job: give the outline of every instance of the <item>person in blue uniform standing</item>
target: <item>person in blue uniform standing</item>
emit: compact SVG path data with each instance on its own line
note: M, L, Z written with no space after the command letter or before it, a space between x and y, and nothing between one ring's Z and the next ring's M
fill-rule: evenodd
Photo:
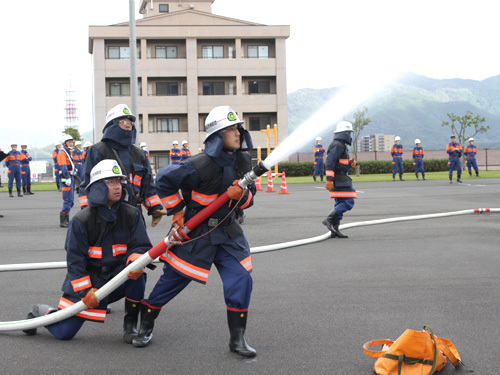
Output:
M449 157L448 165L449 169L449 177L450 185L452 182L453 174L453 170L456 169L457 173L457 182L462 184L461 178L462 168L460 159L463 151L461 146L456 140L455 134L450 137L450 143L446 146L446 151Z
M81 208L88 206L85 188L89 181L91 169L100 161L106 159L116 160L120 167L128 177L129 182L125 187L127 192L126 203L139 207L144 206L147 210L148 215L152 216L152 227L156 226L165 213L153 183L150 164L142 149L134 145L137 131L135 125L136 117L125 104L119 104L108 111L101 141L95 144L87 150L85 157L83 181L80 188L79 198Z
M334 208L322 222L331 232L331 237L346 238L349 237L340 231L339 226L345 212L350 211L353 207L355 202L354 200L357 196L356 192L352 185L352 181L348 174L351 168L356 166L356 161L350 159L349 157L347 145L351 145L352 141L353 128L351 123L347 121L342 121L337 124L332 143L328 147L326 162L326 174L327 180L325 187L329 192L331 198L335 199Z
M0 148L0 162L4 160L8 155L9 154L4 153ZM0 214L0 218L2 218L5 216L2 214ZM1 182L0 185L1 187Z
M74 203L75 176L77 172L72 156L71 149L73 146L73 137L68 134L64 134L61 141L62 147L57 156L57 161L59 168L59 172L61 179L61 185L63 204L60 214L60 227L67 228L69 221L69 214Z
M403 152L403 147L400 143L402 139L398 136L396 136L395 139L395 143L392 147L391 150L391 154L393 158L392 163L392 169L393 181L395 181L395 177L397 172L399 172L399 178L401 181L405 181L403 178L403 172L404 174L403 166L403 162L402 158Z
M75 180L75 190L78 195L79 191L79 187L83 179L84 167L84 153L83 153L81 141L76 141L75 144L75 148L72 152L72 155L76 170L77 170L76 175L79 178Z
M243 123L232 108L227 106L214 107L206 118L205 127L207 134L203 153L197 154L179 165L170 165L161 169L157 175L158 192L167 210L167 215L172 215L173 232L184 226L184 220L190 219L226 191L231 200L220 208L208 219L188 234L194 241L169 248L160 258L165 264L163 273L153 289L149 297L142 302L141 324L137 337L132 341L135 347L144 347L150 343L155 320L164 306L187 286L192 280L205 284L213 263L216 267L222 280L230 335L229 350L245 357L255 357L256 351L246 343L245 334L249 305L253 282L250 274L252 267L249 245L241 227L234 218L231 210L236 206L247 208L253 204L253 198L256 191L255 184L251 184L248 189L242 190L236 181L252 168L251 155L244 151L253 149L250 133L242 127Z
M173 143L171 151L170 149L170 154L171 164L180 164L181 158L181 151L178 147L178 141L174 140Z
M13 185L15 180L17 192L18 197L23 197L23 193L21 191L22 184L21 169L21 162L25 159L25 155L17 150L17 144L13 143L11 145L11 151L8 152L8 155L5 159L5 163L8 168L8 183L9 197L13 197Z
M106 305L125 297L124 341L130 344L137 333L137 325L141 301L144 295L146 276L142 269L129 272L127 281L101 301L94 293L131 263L152 247L141 215L138 209L123 202L123 184L126 184L126 178L115 160L102 160L91 170L89 183L86 187L88 194L89 208L78 212L70 221L65 244L67 264L67 274L62 286L63 295L60 299L58 308L63 309L81 301L89 308L69 318L46 326L50 333L60 340L72 339L87 320L104 323L106 316ZM43 304L35 304L27 315L28 319L39 317L56 311L53 307ZM29 335L36 335L37 328L23 331Z
M145 142L141 142L140 145L140 147L143 151L147 159L149 160L149 156L150 156L149 152L147 148L147 144Z
M19 152L24 153L25 157L21 162L21 171L22 185L23 193L28 195L32 195L34 194L31 190L31 174L30 167L29 163L32 161L32 157L30 155L27 150L27 144L21 145L21 151Z
M474 138L470 137L472 138L469 138L469 145L465 146L464 153L466 157L466 164L469 174L470 177L472 177L472 169L474 169L477 178L478 176L479 178L479 172L477 163L476 158L477 152L477 148L474 144Z
M187 140L183 140L182 142L181 157L181 162L186 160L190 157L192 156L191 152L188 147L188 143Z
M55 148L52 153L52 156L54 164L54 170L55 180L58 191L61 191L61 187L59 170L59 166L57 163L57 156L62 147L60 142L59 141L55 143Z
M415 139L415 146L412 151L413 161L414 168L417 181L419 180L419 171L422 175L422 179L426 181L425 174L424 166L423 162L424 154L424 150L421 146L421 142L420 139Z
M314 167L313 178L315 182L316 180L316 176L319 175L321 179L321 181L323 181L324 173L324 163L323 156L324 158L325 149L321 143L322 142L322 138L317 136L316 140L316 144L313 149L314 153Z

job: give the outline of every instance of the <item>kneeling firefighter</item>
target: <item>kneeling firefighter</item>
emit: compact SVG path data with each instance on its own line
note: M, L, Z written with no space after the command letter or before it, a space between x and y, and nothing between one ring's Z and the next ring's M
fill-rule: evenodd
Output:
M256 190L254 182L244 190L238 185L237 180L252 169L251 154L244 152L253 148L249 132L244 129L235 111L226 105L213 108L207 117L205 127L207 133L204 151L178 164L171 164L157 172L157 191L167 211L167 215L173 215L171 233L184 225L184 219L189 220L227 191L230 200L213 213L211 217L203 222L189 234L193 240L172 247L159 258L165 263L163 273L148 298L142 302L141 325L138 335L133 341L135 347L144 347L150 344L155 320L163 307L186 287L192 280L205 284L213 263L216 267L222 280L230 335L229 350L245 357L255 357L256 351L246 343L245 335L250 299L253 283L251 275L252 267L249 244L232 210L236 207L243 209L251 207Z
M338 229L344 213L352 209L354 205L354 200L357 196L356 192L352 185L352 181L348 174L349 170L356 165L356 161L349 159L348 149L346 145L351 145L353 129L351 123L347 121L342 121L337 124L332 143L328 147L326 162L326 172L327 180L325 187L330 193L330 197L335 199L335 203L334 208L322 222L331 232L331 237L345 238L349 237Z
M107 304L125 297L124 341L130 344L137 333L137 323L146 283L146 274L141 270L128 272L128 280L111 293L108 297L99 300L94 293L128 265L152 247L139 209L123 202L124 190L123 185L127 180L116 160L105 159L92 168L90 175L90 181L86 188L89 208L78 212L69 223L65 245L67 253L67 274L62 286L63 294L59 303L59 310L81 301L89 308L65 320L45 326L53 336L62 340L68 340L74 337L86 320L103 323L105 321ZM56 311L52 306L37 304L29 312L28 319L38 317ZM28 335L36 334L37 329L23 330Z

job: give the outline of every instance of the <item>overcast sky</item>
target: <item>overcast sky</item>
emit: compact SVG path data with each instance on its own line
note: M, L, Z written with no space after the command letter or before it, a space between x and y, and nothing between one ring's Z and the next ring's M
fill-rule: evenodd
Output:
M300 2L285 0L215 0L212 10L214 14L270 25L290 25L291 35L287 42L287 84L289 93L302 88L325 88L347 85L370 66L372 70L391 64L401 71L408 71L434 78L460 78L480 80L500 74L500 50L498 46L500 27L496 0L418 0L323 0ZM27 143L29 147L42 147L59 139L64 126L64 107L65 91L71 85L77 94L81 134L92 129L92 69L91 56L88 52L88 25L107 25L127 21L129 17L129 0L24 0L0 2L1 15L0 30L2 37L2 119L0 127L0 147L5 151L9 151L11 142ZM142 0L134 0L137 10ZM137 19L143 18L137 12Z

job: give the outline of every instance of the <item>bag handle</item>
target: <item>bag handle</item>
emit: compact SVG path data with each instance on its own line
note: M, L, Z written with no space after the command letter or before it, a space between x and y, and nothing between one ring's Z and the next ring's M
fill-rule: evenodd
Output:
M394 342L395 341L387 340L374 340L368 342L363 345L363 348L364 354L370 357L376 358L380 358L387 350L383 350L379 351L373 350L368 349L369 347L377 345L387 345L390 347Z
M456 348L452 342L444 338L436 337L435 336L438 347L448 359L455 367L459 365L461 362L460 356Z

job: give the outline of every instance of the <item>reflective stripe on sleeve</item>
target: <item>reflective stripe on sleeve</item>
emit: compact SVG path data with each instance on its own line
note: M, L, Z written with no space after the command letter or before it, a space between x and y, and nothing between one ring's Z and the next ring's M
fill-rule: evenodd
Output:
M178 193L176 193L176 194L162 198L160 199L166 209L174 207L182 201L181 195Z
M81 278L74 280L71 281L71 282L73 289L75 292L89 288L92 286L89 275L88 275Z
M208 205L217 199L218 195L219 194L208 195L202 194L197 192L193 190L192 193L192 200L193 200L202 205L206 206Z
M88 250L88 256L92 258L96 258L101 259L102 257L102 247L91 246Z

